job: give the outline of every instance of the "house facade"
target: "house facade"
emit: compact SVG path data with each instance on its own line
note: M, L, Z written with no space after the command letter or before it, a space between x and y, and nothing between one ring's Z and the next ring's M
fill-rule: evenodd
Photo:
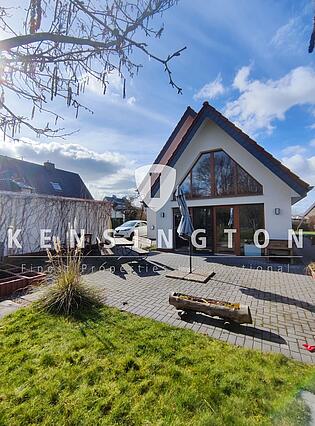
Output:
M243 255L257 254L253 243L255 230L266 229L271 239L288 240L288 229L291 229L291 206L305 196L311 187L283 165L214 108L205 102L197 114L189 106L154 163L173 167L176 171L175 189L179 184L185 194L195 229L203 229L202 237L206 237L205 250L211 253ZM150 238L157 239L160 249L180 249L187 243L178 237L176 230L180 220L178 207L173 191L164 206L157 212L148 209L148 233ZM228 243L228 233L224 231L230 228L235 229L233 236L233 248ZM159 228L168 237L166 242L164 238L156 238Z
M113 229L118 226L125 222L125 217L126 203L127 199L124 197L120 198L114 195L110 196L105 196L102 201L108 202L111 206L111 215L112 227Z
M308 227L311 231L315 231L315 201L307 210L304 214L303 217L304 221L306 219L308 226Z
M54 163L47 161L43 164L38 164L2 155L0 155L0 191L5 191L25 193L31 193L50 196L54 196L81 199L94 199L81 178L77 173L56 168Z
M14 255L21 255L34 253L45 252L41 246L41 232L45 229L47 243L52 245L54 237L58 237L64 246L69 242L69 230L73 229L80 235L83 228L85 234L91 234L91 243L95 245L97 237L102 238L104 230L111 227L110 214L112 206L108 202L94 200L88 189L79 175L73 172L57 169L53 163L47 162L41 165L0 155L0 260L3 256ZM18 244L9 245L8 234L11 229L13 233L18 232Z

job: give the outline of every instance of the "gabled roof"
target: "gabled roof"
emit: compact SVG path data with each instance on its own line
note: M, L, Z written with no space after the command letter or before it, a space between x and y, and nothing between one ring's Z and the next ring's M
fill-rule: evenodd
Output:
M112 196L105 196L103 199L103 201L105 201L109 202L114 209L114 210L118 211L119 210L124 210L126 207L126 197L119 198L114 195Z
M315 216L315 201L306 211L303 216L303 217L308 216L314 209L314 212L313 212Z
M171 136L162 149L155 162L173 167L192 139L198 129L205 120L209 119L215 123L244 148L295 191L303 198L312 188L310 185L302 180L252 139L207 102L204 102L203 106L198 113L189 108L190 115L194 117L189 126L176 145L171 143L176 137L174 133L183 119L184 115L179 122Z
M93 198L80 176L76 173L71 172L55 168L54 164L48 162L43 165L37 164L0 155L0 190L7 190L17 192L21 192L25 189L32 192L45 195L84 199L93 199Z
M155 164L166 164L168 155L170 150L174 151L174 150L178 145L185 134L193 122L197 114L189 105L186 110L180 119L178 123L162 149L159 154L155 161Z

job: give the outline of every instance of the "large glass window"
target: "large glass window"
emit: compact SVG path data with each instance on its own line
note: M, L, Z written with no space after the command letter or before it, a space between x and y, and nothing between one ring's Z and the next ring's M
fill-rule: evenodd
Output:
M223 151L218 151L214 153L215 180L215 190L217 196L230 195L235 194L235 162Z
M189 173L187 176L180 186L185 196L185 197L190 198L191 196L191 176Z
M254 233L259 229L264 229L264 204L254 204L252 205L240 205L239 208L240 235L241 253L243 255L247 255L256 251L254 244ZM259 242L262 243L264 242L264 238L262 232L260 235Z
M243 169L239 166L237 164L237 193L240 194L261 194L262 192L262 186Z
M194 198L203 197L211 197L211 176L210 153L206 153L201 155L197 162L192 169L192 195Z
M183 191L187 198L206 198L230 196L253 195L258 195L263 193L263 187L228 155L223 150L219 150L202 154L184 180L181 185Z

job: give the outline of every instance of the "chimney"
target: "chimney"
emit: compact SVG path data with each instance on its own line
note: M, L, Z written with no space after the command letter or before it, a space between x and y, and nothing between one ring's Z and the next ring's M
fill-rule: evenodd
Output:
M44 166L46 170L51 171L53 171L55 168L55 164L50 162L51 161L46 161L45 163L44 161Z

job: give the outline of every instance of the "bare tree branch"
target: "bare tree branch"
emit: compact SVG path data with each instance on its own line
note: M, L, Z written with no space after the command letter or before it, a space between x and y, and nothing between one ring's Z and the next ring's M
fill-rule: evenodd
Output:
M81 46L90 46L96 49L107 49L115 45L116 41L112 41L108 43L104 43L87 39L75 37L60 34L56 34L45 32L37 33L25 35L17 36L4 40L0 41L0 51L9 51L14 48L44 41L51 41L56 43L65 44L69 44Z
M311 36L309 46L309 50L308 48L309 53L312 53L315 47L315 16L314 14L313 23L313 30Z
M174 80L170 66L171 61L182 53L185 47L178 50L164 58L153 52L148 45L147 40L153 37L159 38L163 31L164 25L152 25L163 13L176 4L178 0L96 0L92 2L88 0L29 0L29 6L26 13L24 26L17 24L11 15L15 9L0 7L0 28L9 36L0 40L0 128L7 137L15 137L21 128L25 127L39 135L55 137L61 133L61 129L47 125L43 128L34 125L29 122L36 116L36 112L52 115L56 121L63 117L53 111L52 102L57 98L64 100L68 106L74 108L77 117L80 109L90 110L79 102L80 96L92 79L99 81L101 86L101 92L105 93L112 74L116 72L122 81L122 96L126 91L126 78L134 76L143 65L134 61L134 51L139 51L162 65L168 77L170 85L180 94L182 90ZM28 116L22 116L15 109L19 99L24 99L31 103Z

